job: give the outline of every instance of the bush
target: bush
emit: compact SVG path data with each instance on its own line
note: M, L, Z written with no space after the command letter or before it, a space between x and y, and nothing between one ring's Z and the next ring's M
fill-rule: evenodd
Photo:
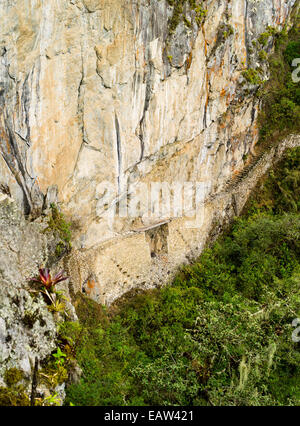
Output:
M266 212L277 214L281 214L284 212L292 212L296 213L300 211L300 148L296 148L288 151L283 159L277 167L269 172L262 188L259 191L260 183L252 198L248 202L246 208L250 214Z
M298 83L292 81L292 72L294 69L292 66L293 59L300 57L300 44L299 40L300 36L299 16L294 16L294 25L287 35L285 28L281 33L275 33L276 41L276 46L275 53L269 58L270 72L270 78L265 84L262 90L259 91L259 95L262 99L262 110L259 117L260 127L260 142L268 143L271 142L275 143L278 139L283 137L292 132L299 133L300 129L300 89Z

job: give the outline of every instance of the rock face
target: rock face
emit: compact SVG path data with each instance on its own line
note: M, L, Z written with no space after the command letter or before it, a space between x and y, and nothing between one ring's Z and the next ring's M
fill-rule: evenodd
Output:
M253 154L257 136L257 113L259 105L252 95L254 88L243 77L243 71L261 66L262 78L268 75L254 43L269 25L281 30L296 0L209 0L200 2L155 0L6 0L0 3L0 179L28 214L37 215L42 209L47 187L57 185L65 214L77 225L74 237L74 251L69 260L69 268L75 287L101 302L110 302L132 287L153 285L164 281L179 263L200 252L215 222L216 210L225 206L210 204L211 197L222 192L227 181L243 168L248 154ZM193 223L177 211L169 212L163 202L163 210L154 215L155 206L144 195L150 193L154 181L171 185L187 182L198 185L194 195L189 194L192 188L188 185L183 200L194 202L200 213L197 221ZM271 48L271 38L267 37L266 50ZM164 193L161 188L152 191L155 195ZM139 213L132 213L135 206ZM223 209L219 216L227 214Z
M74 307L71 302L68 280L58 283L55 288L64 296L63 301L65 306L62 312L50 310L45 298L41 294L39 286L35 286L29 279L37 276L39 267L50 266L52 275L62 269L62 260L55 255L55 248L61 240L49 226L49 216L45 213L34 221L26 220L23 213L12 198L5 194L0 193L0 405L16 405L8 395L13 395L17 391L19 396L23 395L24 401L28 405L32 392L33 383L36 383L34 395L42 401L51 395L57 394L61 404L65 397L65 387L68 373L74 377L79 374L80 370L76 363L66 371L64 378L58 368L51 372L51 354L59 345L58 323L65 320L72 321L78 320ZM53 188L49 189L48 196L53 195ZM19 376L15 383L11 378L16 378L16 372ZM61 378L56 381L55 376ZM20 387L15 389L14 384Z
M47 357L56 347L57 331L53 316L49 311L45 302L40 294L31 293L27 279L37 275L38 267L47 261L49 238L41 232L46 227L40 223L28 223L13 201L8 196L0 194L0 328L0 386L5 385L3 379L4 373L11 368L21 369L30 383L36 358L41 361Z

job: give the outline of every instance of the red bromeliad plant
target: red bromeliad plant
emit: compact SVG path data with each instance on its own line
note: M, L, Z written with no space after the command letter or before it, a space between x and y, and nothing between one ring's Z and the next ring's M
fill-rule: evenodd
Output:
M69 278L69 277L64 276L64 271L61 271L54 276L54 278L51 277L50 270L46 268L40 268L39 271L39 277L37 278L35 277L30 279L30 281L39 283L40 284L44 287L44 291L47 295L51 301L53 303L54 303L53 299L50 295L48 291L48 290L51 292L56 284L65 280Z
M61 271L52 278L50 272L50 270L46 268L42 268L40 269L39 270L39 277L37 278L32 278L31 281L40 283L41 284L49 290L51 290L56 284L65 280L69 278L63 276L64 272L65 271Z

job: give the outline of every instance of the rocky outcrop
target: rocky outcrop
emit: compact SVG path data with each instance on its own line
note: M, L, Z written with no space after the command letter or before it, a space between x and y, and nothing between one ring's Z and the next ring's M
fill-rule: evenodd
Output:
M42 232L46 227L40 223L28 223L13 201L8 196L0 194L0 283L1 287L0 296L0 386L4 385L3 378L5 371L11 368L21 369L27 378L31 380L36 357L40 362L44 359L55 349L57 336L56 327L53 316L49 311L41 295L33 292L28 283L28 279L37 275L38 267L44 265L48 258L49 236Z
M225 214L225 205L212 206L209 200L216 194L222 193L227 182L245 166L245 157L254 155L257 138L257 123L258 101L253 98L254 82L244 78L244 70L260 67L260 78L267 78L267 70L255 44L268 25L282 29L296 0L209 0L200 2L157 0L28 0L25 4L19 0L0 2L0 179L27 213L37 216L43 207L48 186L57 185L65 213L77 225L69 265L74 287L85 292L98 301L108 303L135 285L146 286L162 282L186 257L200 252L215 220L215 209L221 209L220 215ZM185 226L187 219L165 211L153 215L153 206L142 197L136 202L136 192L147 192L153 182L170 184L188 182L198 185L201 220L194 225ZM263 49L269 51L273 45L268 34ZM138 205L139 214L129 214L127 208Z
M27 395L25 402L28 404L32 389L32 383L37 377L38 372L49 358L49 355L58 347L58 329L57 322L59 315L51 313L42 293L30 283L29 279L37 276L38 268L53 262L53 252L58 239L48 227L48 218L44 216L33 222L26 221L23 214L9 195L0 194L0 405L10 405L12 401L5 393L6 386L11 382L15 384L19 383L21 387L17 393ZM36 396L48 396L50 391L55 391L46 386L39 377L37 383ZM73 306L67 301L68 320L77 320ZM64 396L64 385L62 382L55 390L60 396ZM63 291L65 296L69 296L66 285L61 284L57 290ZM15 379L9 376L15 376L19 378L14 383ZM21 396L17 405L22 404Z

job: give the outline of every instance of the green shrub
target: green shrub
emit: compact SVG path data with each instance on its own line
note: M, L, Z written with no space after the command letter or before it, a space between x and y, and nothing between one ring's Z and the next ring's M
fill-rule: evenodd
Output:
M298 40L294 41L292 41L288 43L284 51L284 57L286 62L291 66L292 66L292 63L295 58L300 58L300 41Z
M284 30L280 33L276 33L276 49L274 54L269 58L270 72L270 77L259 94L262 100L262 109L259 117L260 131L260 143L276 143L276 141L290 133L300 133L300 88L298 83L292 81L292 72L294 69L292 66L293 59L300 57L300 35L299 16L294 16L294 25L288 33Z
M253 197L248 202L246 208L250 214L265 212L276 214L281 214L284 212L300 212L300 148L295 148L288 151L283 159L275 169L269 171L263 187L255 191ZM261 186L258 183L258 188Z
M259 71L256 69L250 68L246 70L242 72L242 74L245 79L249 84L254 85L260 85L262 82Z
M190 28L192 27L192 22L189 21L183 13L185 4L188 3L191 10L195 12L195 21L199 27L201 25L206 15L206 11L200 3L195 0L168 0L168 4L173 7L173 13L171 18L170 18L168 27L169 29L169 34L173 34L180 22L184 22L187 27Z
M71 239L71 227L70 223L66 222L64 216L59 210L56 205L52 204L51 205L51 215L49 219L49 228L57 232L62 240L66 243L69 244Z

